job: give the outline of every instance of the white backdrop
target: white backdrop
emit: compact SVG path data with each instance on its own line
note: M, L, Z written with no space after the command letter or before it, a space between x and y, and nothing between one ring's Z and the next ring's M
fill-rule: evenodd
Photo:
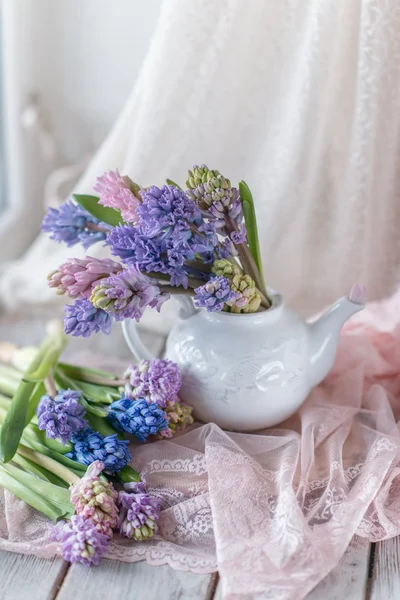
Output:
M347 291L356 279L368 285L370 299L388 295L396 284L399 269L400 189L399 151L400 91L400 3L396 0L292 0L283 3L272 0L199 0L194 3L183 0L164 0L161 15L142 72L120 117L77 189L88 193L97 175L115 166L141 184L162 183L166 176L183 182L186 168L200 162L218 169L233 180L245 179L255 194L267 282L285 294L287 303L304 312L313 312ZM45 274L66 257L76 254L75 249L64 249L41 237L24 258L3 275L0 287L4 303L13 308L41 303L55 303L55 295L46 288Z

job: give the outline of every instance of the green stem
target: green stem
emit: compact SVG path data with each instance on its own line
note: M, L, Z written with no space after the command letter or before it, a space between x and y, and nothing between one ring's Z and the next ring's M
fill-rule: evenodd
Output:
M40 466L25 458L17 452L14 456L12 462L23 468L24 470L29 472L35 475L44 481L48 482L61 487L68 488L68 484L54 474L49 471L43 467Z
M55 375L56 382L61 387L68 387L77 391L81 391L87 400L93 403L100 404L111 404L114 400L119 399L121 395L118 390L110 386L98 385L81 381L77 381L66 375L61 369L57 368Z
M68 468L55 460L21 444L18 447L18 453L29 460L53 473L69 484L74 484L80 482L80 477L78 476Z
M58 367L61 372L72 379L89 383L111 387L119 387L125 385L126 381L110 373L88 369L86 368L59 362Z

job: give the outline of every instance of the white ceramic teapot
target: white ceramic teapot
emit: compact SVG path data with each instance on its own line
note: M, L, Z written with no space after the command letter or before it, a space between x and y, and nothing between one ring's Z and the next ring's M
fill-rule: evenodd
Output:
M180 393L182 399L194 407L194 417L204 422L213 422L224 429L244 432L257 430L278 424L294 413L306 398L312 387L322 381L332 367L335 357L341 328L347 319L364 307L363 289L357 287L356 292L340 299L317 320L310 324L306 323L292 310L286 308L281 295L271 292L272 306L266 311L250 314L234 314L222 312L207 312L203 309L195 310L190 299L182 297L181 321L173 328L168 337L165 356L179 364L184 381ZM129 347L138 359L149 359L154 358L139 339L135 322L131 320L123 323L124 333Z

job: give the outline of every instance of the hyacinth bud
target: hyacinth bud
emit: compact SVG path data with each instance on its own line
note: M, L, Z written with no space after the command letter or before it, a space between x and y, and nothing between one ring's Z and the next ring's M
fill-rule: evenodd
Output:
M257 311L261 304L261 296L255 285L254 281L248 274L236 274L231 280L231 288L237 295L235 300L231 305L231 312L241 313L239 312L248 313L252 313Z
M157 439L171 438L178 432L183 430L194 423L194 419L192 415L193 408L185 403L178 400L174 402L168 402L164 410L167 416L168 422L168 427L158 433L155 437Z
M198 186L205 183L209 180L220 175L219 170L211 170L205 165L199 166L195 165L192 171L188 170L188 178L186 184L189 189L194 189Z
M102 284L104 285L99 285L94 288L90 297L90 301L95 307L106 311L111 312L115 301L114 299L107 296L107 290L111 287L106 285Z
M118 496L111 483L104 479L100 479L99 475L104 468L104 464L100 461L94 461L88 468L86 473L79 482L71 487L71 501L74 505L78 515L82 515L86 519L91 519L100 532L111 537L112 533L112 529L116 527L118 523L118 509L116 503Z
M216 170L209 170L204 164L201 167L195 166L192 171L188 172L188 179L186 183L188 188L187 193L190 198L203 210L211 209L212 214L217 218L221 217L225 213L229 213L232 206L237 200L239 195L237 188L232 188L230 180L226 178Z
M236 265L230 261L226 259L219 259L214 261L212 268L212 272L217 276L222 276L231 279L236 275L241 275L241 269Z

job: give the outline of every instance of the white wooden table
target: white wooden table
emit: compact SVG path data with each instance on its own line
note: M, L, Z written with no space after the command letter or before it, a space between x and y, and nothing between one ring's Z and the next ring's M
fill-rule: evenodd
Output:
M98 600L109 600L113 598L125 598L132 600L222 600L218 574L204 575L176 571L167 566L153 567L143 562L132 564L103 560L99 567L88 569L79 565L70 566L61 559L46 560L4 552L0 552L0 600L86 600L94 598ZM400 596L400 542L398 538L371 546L365 539L354 538L338 567L307 596L307 600L399 600ZM371 549L375 556L371 563Z
M218 574L204 575L176 571L167 566L153 567L143 562L132 564L103 560L99 567L88 569L78 565L69 565L59 558L47 560L0 551L0 600L77 600L123 598L131 600L223 600ZM355 537L337 567L307 596L308 600L400 600L400 537L373 545L363 538ZM25 319L8 317L0 319L0 341L11 341L22 345L37 344L43 336L43 318ZM90 348L106 353L112 348L113 354L124 358L129 356L119 328L115 328L111 339L101 335L92 340L73 340L66 353L72 354L81 349ZM149 334L146 341L156 350L161 349L163 342L156 336Z

